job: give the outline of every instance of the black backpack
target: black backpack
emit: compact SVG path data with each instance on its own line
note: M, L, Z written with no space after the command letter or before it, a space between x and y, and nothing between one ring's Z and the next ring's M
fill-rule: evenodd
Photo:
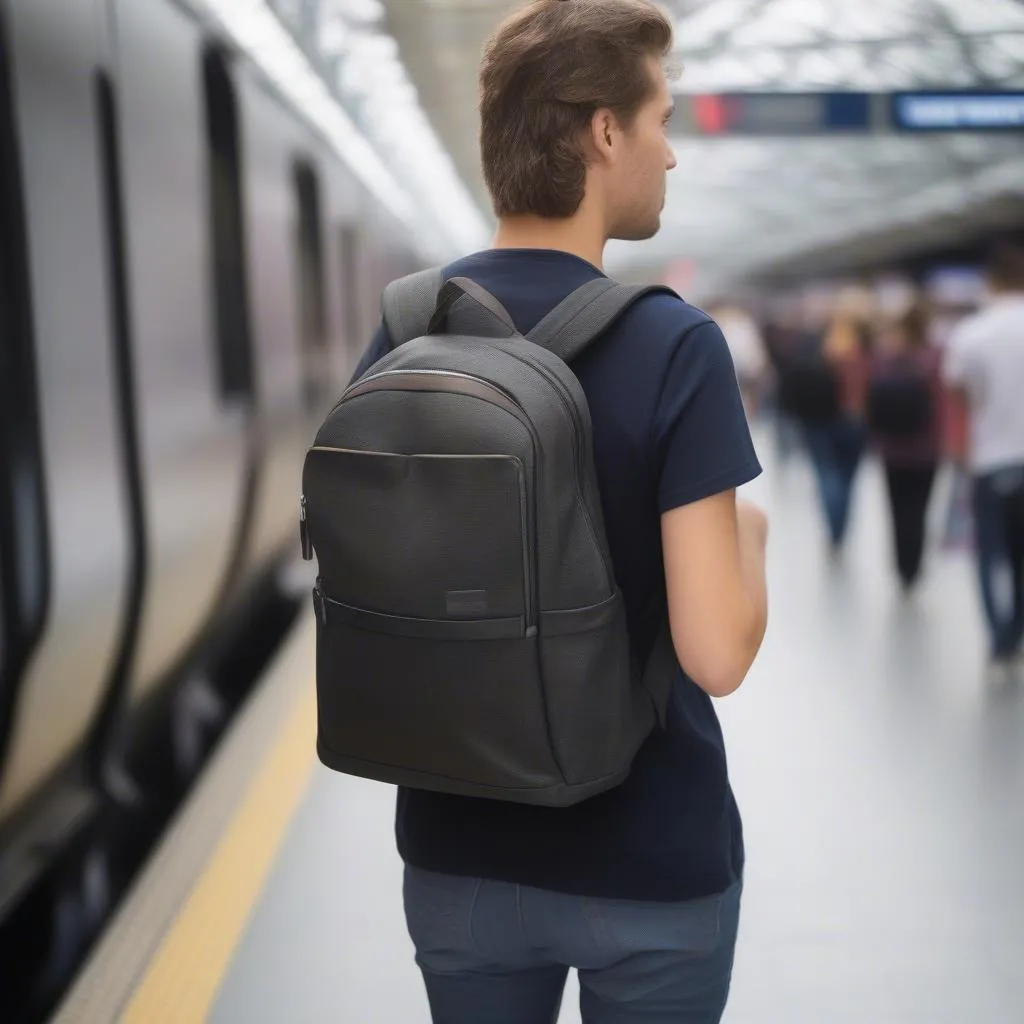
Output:
M866 418L869 428L878 435L895 439L905 439L919 436L929 429L935 415L933 391L929 381L919 368L912 365L901 366L894 372L879 375L872 378L868 386L866 406Z
M809 335L801 339L794 352L788 353L782 358L779 370L779 403L784 412L797 420L811 424L827 422L837 417L841 410L840 386L837 372L821 351L821 339L815 336Z
M323 424L303 466L302 526L303 553L318 560L319 574L314 593L317 628L318 755L325 765L340 772L415 788L547 806L568 806L623 782L635 754L658 720L664 724L672 682L679 670L666 621L646 667L632 662L622 599L613 576L593 462L590 416L586 398L568 364L603 334L628 306L655 288L629 288L600 277L573 293L524 338L496 298L465 277L442 283L437 269L395 281L384 291L384 318L394 348L348 388Z

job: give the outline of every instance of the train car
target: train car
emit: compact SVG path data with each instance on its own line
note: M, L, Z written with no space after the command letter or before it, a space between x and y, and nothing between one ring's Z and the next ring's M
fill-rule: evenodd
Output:
M188 7L170 0L0 0L0 994L5 1020L37 1019L51 1005L240 702L297 606L281 575L296 549L300 460L325 410L343 387L374 326L383 283L420 265L402 230L305 119Z

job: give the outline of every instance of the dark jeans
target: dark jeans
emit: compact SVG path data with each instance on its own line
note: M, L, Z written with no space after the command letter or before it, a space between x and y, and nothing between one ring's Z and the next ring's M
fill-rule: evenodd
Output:
M892 519L894 546L897 568L901 581L907 586L911 586L919 576L924 554L927 510L937 470L937 464L906 465L886 463L885 468Z
M983 605L990 628L993 654L998 657L1014 654L1024 641L1024 465L974 477L973 498L979 580ZM1001 608L995 592L994 575L996 568L1004 561L1010 566L1013 583L1013 595L1010 609Z
M866 438L864 429L860 422L852 417L844 416L822 424L805 424L804 431L807 448L815 470L820 496L832 542L836 547L842 543L848 526L854 479L864 451Z
M404 893L407 924L425 982L434 1024L555 1024L559 1016L564 986L571 966L578 971L583 1024L718 1024L722 1017L730 988L740 909L741 888L738 884L723 894L681 903L659 903L578 897L500 882L441 875L406 867Z

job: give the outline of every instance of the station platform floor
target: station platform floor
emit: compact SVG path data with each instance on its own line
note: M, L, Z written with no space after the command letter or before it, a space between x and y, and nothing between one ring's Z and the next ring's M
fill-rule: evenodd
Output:
M828 559L809 469L799 456L780 464L769 439L758 435L765 475L744 491L770 511L770 627L761 655L741 691L718 704L746 834L748 862L739 944L726 1024L1020 1024L1024 1019L1024 679L992 676L985 668L985 643L969 557L930 547L926 579L913 599L902 598L892 570L881 474L870 461L860 471L849 545L839 562ZM393 846L393 790L330 772L315 761L311 623L304 617L261 691L254 697L54 1020L155 1024L429 1024L428 1008L401 910L401 864ZM560 1024L579 1024L576 983L571 975ZM933 507L940 520L946 493L940 486Z

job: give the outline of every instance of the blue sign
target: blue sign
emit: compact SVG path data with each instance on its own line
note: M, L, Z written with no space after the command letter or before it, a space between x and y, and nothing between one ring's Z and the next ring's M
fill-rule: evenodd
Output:
M892 121L895 128L902 131L926 132L973 131L1024 131L1024 91L989 92L971 91L900 92L892 95Z
M924 90L874 94L859 92L741 92L678 96L673 128L685 134L722 137L737 136L785 137L900 132L964 132L1024 131L1024 90Z

